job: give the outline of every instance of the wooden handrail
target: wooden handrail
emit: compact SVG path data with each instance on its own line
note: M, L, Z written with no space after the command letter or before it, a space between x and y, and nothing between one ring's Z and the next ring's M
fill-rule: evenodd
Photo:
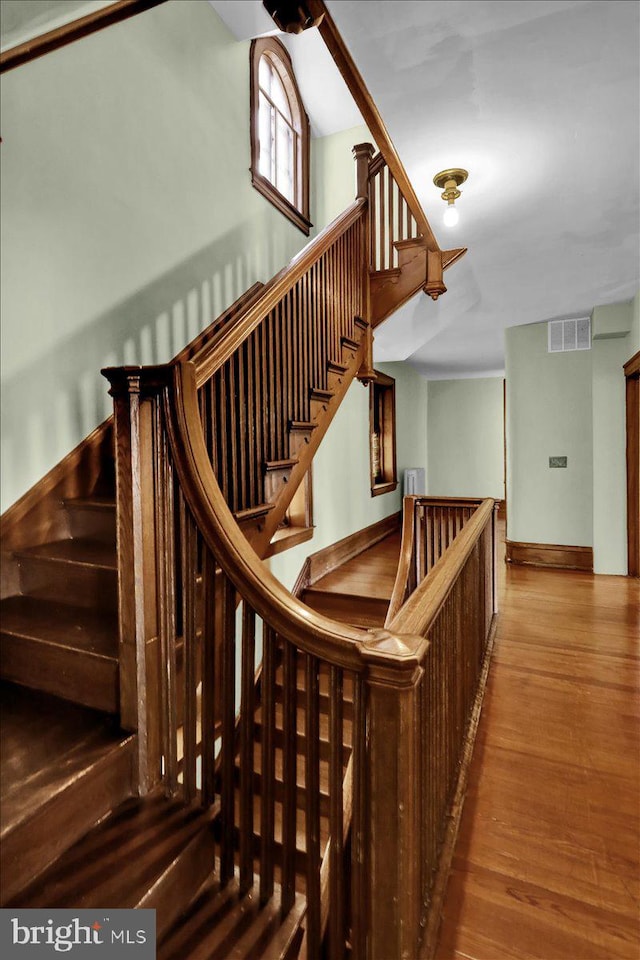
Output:
M234 322L226 327L191 358L195 368L196 384L199 388L233 355L241 344L310 268L362 214L367 202L364 198L359 198L305 246L290 262L264 286L260 297Z
M165 398L165 412L170 445L183 492L207 544L219 559L229 577L260 616L282 636L303 651L337 666L358 672L364 669L360 646L371 637L366 631L331 620L310 609L290 594L257 556L240 530L222 495L208 457L199 414L195 368L192 362L175 364L172 380Z
M494 499L485 499L442 557L408 599L390 623L387 629L393 634L408 634L426 637L434 620L486 525L491 519L494 507ZM429 642L425 639L423 648L417 653L421 658Z
M412 563L415 563L416 536L415 517L416 509L422 506L441 507L479 507L483 501L477 498L455 497L406 496L403 500L403 511L401 545L398 569L386 618L385 625L389 625L400 610L408 595L408 587Z
M359 71L323 0L307 0L307 6L314 19L323 16L318 29L363 117L408 205L429 250L438 252L440 248L383 120Z
M406 496L403 500L401 547L397 573L385 622L390 623L401 608L405 600L411 565L414 556L415 538L415 525L414 521L416 497Z
M45 33L3 51L0 55L0 73L3 73L107 27L144 12L168 0L115 0L117 1Z

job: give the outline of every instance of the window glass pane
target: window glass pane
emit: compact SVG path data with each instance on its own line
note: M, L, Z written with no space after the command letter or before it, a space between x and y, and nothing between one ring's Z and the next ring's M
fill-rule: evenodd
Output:
M293 190L294 184L293 153L293 138L291 129L282 117L278 113L276 121L277 156L276 187L289 201L294 202Z
M270 94L271 88L271 84L272 68L270 63L264 55L260 58L259 65L259 86L268 94Z
M272 79L270 95L272 100L277 108L291 122L291 113L289 104L282 81L275 70L272 72Z
M262 92L259 93L259 172L269 180L273 181L273 163L274 155L273 124L272 119L273 109Z

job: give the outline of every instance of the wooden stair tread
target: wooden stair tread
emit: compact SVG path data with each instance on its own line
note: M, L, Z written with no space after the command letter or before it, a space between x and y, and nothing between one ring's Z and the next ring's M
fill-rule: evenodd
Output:
M292 908L284 919L280 907L280 887L275 883L274 896L263 906L259 905L258 878L254 878L254 887L244 897L240 893L236 877L221 889L217 881L211 881L198 896L189 910L175 926L158 948L158 960L286 960L297 954L297 946L301 937L301 924L306 908L306 899L297 893Z
M401 537L400 531L395 531L349 560L316 581L307 590L316 592L332 592L349 596L390 600L393 590L399 560Z
M155 905L149 902L149 893L182 852L210 824L210 816L198 808L185 806L156 793L144 798L129 798L104 820L71 847L19 897L20 906L25 908L48 907L75 907L80 908L103 907L119 908ZM212 842L210 867L214 862Z
M77 564L113 571L117 571L117 560L115 545L111 545L98 541L79 539L65 539L24 549L16 552L16 557L21 558Z
M49 600L22 596L11 596L0 602L0 615L2 622L2 633L37 640L43 643L71 648L93 656L118 660L118 628L115 614L94 611L90 608L77 607Z
M71 509L90 509L110 512L115 510L116 504L114 496L91 496L89 497L83 497L67 499L63 501L65 507Z
M22 822L47 798L62 790L84 770L131 737L119 730L112 718L94 710L64 701L47 694L32 691L1 681L0 724L0 823L3 836Z

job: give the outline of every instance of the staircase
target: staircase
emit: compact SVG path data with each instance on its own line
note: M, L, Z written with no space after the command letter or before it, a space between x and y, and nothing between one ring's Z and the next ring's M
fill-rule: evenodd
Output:
M328 577L307 590L301 603L284 590L261 563L351 382L372 380L372 325L426 284L436 296L444 269L461 251L440 252L422 232L392 174L368 144L356 148L358 199L267 285L256 284L167 366L107 369L115 415L3 517L2 546L4 557L0 670L3 686L2 903L23 907L155 907L160 958L255 958L406 956L422 935L424 898L435 866L416 865L413 847L434 860L451 786L429 808L415 805L416 755L410 744L428 656L426 598L405 624L399 613L385 630L394 578L375 576L376 590L353 579L347 592ZM473 528L473 557L489 558L488 506ZM461 739L475 675L469 665L467 685L456 701L457 735ZM380 916L369 914L372 885L392 882ZM376 545L386 569L400 553L399 535ZM474 620L472 662L478 667L487 617ZM425 820L431 833L416 845L408 840ZM458 763L451 751L443 781L450 784ZM397 218L383 206L383 195L396 197ZM469 561L463 546L456 567L461 576ZM391 791L385 784L390 766L398 767ZM398 859L397 877L380 865Z

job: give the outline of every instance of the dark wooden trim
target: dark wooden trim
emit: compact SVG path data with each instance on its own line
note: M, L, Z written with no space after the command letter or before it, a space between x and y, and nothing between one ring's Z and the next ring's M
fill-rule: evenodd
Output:
M626 462L627 484L627 539L628 575L632 577L640 577L640 350L624 366L626 398Z
M107 27L144 12L168 0L118 0L108 6L47 32L6 50L0 54L0 74L8 71Z
M401 512L397 512L345 537L339 541L316 552L309 557L309 578L306 587L311 586L316 583L319 579L380 541L393 532L400 528L402 517Z
M498 514L498 519L503 520L507 523L507 518L508 514L507 507L507 389L506 378L503 378L503 471L504 499L500 503Z
M629 359L624 365L624 369L625 377L640 376L640 351L639 351Z
M375 379L369 384L370 410L369 424L370 448L370 480L372 497L394 491L397 486L396 425L395 379L374 369ZM380 455L382 459L382 475L377 480L374 468L373 441L375 430L376 406L379 402L382 408L378 410Z
M312 539L314 532L314 527L307 527L289 526L276 531L266 552L265 558L273 556Z
M276 37L262 37L252 41L250 51L250 110L251 174L253 186L285 216L308 237L312 225L309 217L310 173L310 125L298 87L289 53ZM294 115L299 124L300 149L294 174L294 191L297 203L291 203L276 187L272 182L259 172L259 119L258 115L259 99L259 61L266 53L277 66L277 71L282 81Z
M565 569L570 569L588 572L593 572L593 548L584 546L573 546L538 543L517 542L506 540L506 562L516 564Z
M460 826L468 782L470 768L481 714L498 622L497 614L494 613L478 686L461 753L461 762L455 793L447 820L446 834L441 848L436 875L431 892L423 946L420 952L420 960L432 960L436 951L446 889Z

